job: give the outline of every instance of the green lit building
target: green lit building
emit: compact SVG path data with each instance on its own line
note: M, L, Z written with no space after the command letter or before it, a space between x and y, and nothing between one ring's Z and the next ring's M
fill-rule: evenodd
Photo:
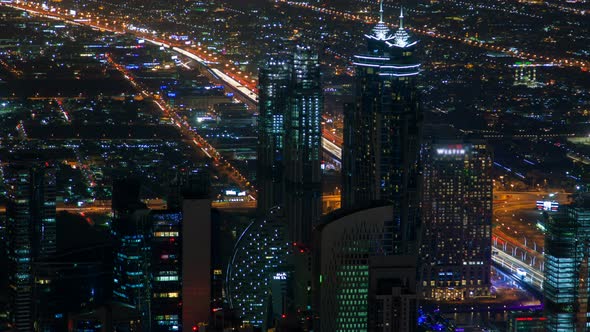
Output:
M338 210L327 216L317 228L314 240L314 307L317 313L314 328L320 331L369 331L369 265L369 257L383 255L383 237L386 223L391 221L393 214L393 205L386 205L360 210L352 210L348 211Z
M565 208L565 213L549 217L547 224L547 231L545 241L545 274L544 293L545 297L546 331L554 332L577 331L587 331L590 327L590 319L588 307L589 293L588 279L589 279L588 259L590 252L590 199L586 197L577 197L575 203Z

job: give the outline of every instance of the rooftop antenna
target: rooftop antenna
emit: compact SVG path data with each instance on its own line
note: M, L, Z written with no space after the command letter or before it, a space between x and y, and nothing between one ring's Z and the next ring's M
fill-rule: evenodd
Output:
M400 19L399 28L401 29L405 28L403 26L403 17L404 19L403 12L403 5L400 10L400 14L399 19Z
M380 8L379 12L380 14L380 18L379 23L383 23L383 0L380 0Z

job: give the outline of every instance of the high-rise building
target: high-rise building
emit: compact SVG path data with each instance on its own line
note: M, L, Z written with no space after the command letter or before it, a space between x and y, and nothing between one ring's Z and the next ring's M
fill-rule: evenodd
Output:
M491 284L490 276L491 262L491 232L493 195L492 174L492 155L488 146L483 142L466 142L462 140L429 142L423 145L422 153L423 177L422 223L423 227L421 254L421 279L424 298L438 300L461 300L471 297L477 297L489 295Z
M291 243L293 255L289 255L293 294L288 303L289 311L302 314L301 319L305 320L311 304L311 261L310 248L313 226L318 222L321 215L321 120L323 108L323 92L321 88L321 76L318 55L310 46L295 45L290 53L278 52L268 59L260 70L260 100L258 176L260 192L259 215L264 219L277 219L276 215L270 216L270 211L279 206L284 210L280 213L287 226L286 232L281 233L282 241Z
M289 237L292 242L310 243L313 223L318 221L321 214L321 120L323 105L323 93L321 87L321 77L317 53L309 46L296 45L290 54L280 53L275 54L267 60L260 70L259 80L260 84L260 104L258 155L258 175L260 192L259 211L262 216L267 215L273 207L280 205L285 208L289 226Z
M287 104L287 97L291 80L291 61L286 55L278 53L270 57L259 70L259 108L258 127L259 139L257 149L257 181L259 190L258 207L259 215L263 216L267 214L271 208L282 203L283 199L284 182L283 173L284 175L285 119Z
M190 175L182 191L182 229L181 233L182 249L182 331L186 332L193 331L194 327L203 324L208 324L212 314L212 288L213 272L212 256L214 252L213 248L212 235L213 230L211 214L211 200L209 190L209 175L205 172L197 172Z
M142 328L151 331L193 331L194 328L208 324L212 315L212 303L214 271L213 266L213 230L209 189L209 173L198 170L179 174L171 189L172 199L171 209L160 211L150 211L139 199L141 183L136 179L122 179L115 182L113 190L113 210L114 216L112 230L115 245L113 285L114 300L134 307L140 316Z
M150 309L152 322L151 330L157 332L180 331L182 306L182 243L181 239L182 231L182 211L152 211L150 216L152 223L151 251L152 255L150 271L152 297Z
M369 300L368 331L390 332L399 331L412 332L417 331L417 325L418 301L416 272L417 268L417 255L393 255L389 256L374 256L369 259Z
M416 252L418 206L418 176L417 172L422 116L416 84L421 65L415 57L417 41L404 27L404 17L402 12L398 29L393 33L383 21L383 11L381 7L379 21L366 37L368 48L365 54L354 56L355 74L354 103L345 105L344 122L344 141L342 153L342 171L343 175L342 192L342 207L347 208L364 206L375 200L385 200L394 203L394 217L391 224L386 226L386 251L391 252Z
M293 252L289 257L289 262L293 267L293 294L292 305L289 311L291 314L299 313L303 322L309 322L308 317L310 312L312 299L311 294L312 281L311 262L312 255L310 250L311 246L313 228L320 220L322 204L321 197L321 119L323 111L323 92L321 88L321 79L318 56L310 47L297 45L293 53L292 76L288 104L285 117L285 198L283 203L288 227L288 240L292 245Z
M114 182L113 187L112 207L113 217L111 232L114 240L113 291L114 300L134 307L140 313L142 329L150 329L151 321L150 303L151 305L151 246L152 227L148 207L139 200L140 188L140 181L136 179L119 179Z
M548 217L545 241L545 280L543 289L544 293L546 322L545 331L555 332L568 331L585 331L590 323L588 315L589 287L588 282L589 274L588 263L590 252L590 199L586 196L581 196L576 198L575 202L570 206L565 207L565 213Z
M226 296L231 307L236 309L244 324L266 330L270 326L274 325L274 320L280 318L287 310L287 294L283 294L282 286L292 280L292 271L286 267L289 247L285 239L287 230L283 210L280 206L272 209L266 218L258 218L247 226L237 240L232 258L228 267L226 278ZM271 293L278 288L280 293Z
M321 119L323 111L323 93L321 87L321 79L318 56L310 47L297 45L293 54L292 76L288 102L285 117L285 199L283 203L285 208L289 230L289 241L309 245L311 241L312 229L313 225L318 222L321 215L321 161L320 157L321 147Z
M50 258L56 251L56 198L55 189L56 184L55 169L49 164L23 163L7 165L4 169L5 186L7 190L6 213L6 230L8 266L9 296L9 319L15 330L24 332L32 331L36 319L35 302L41 298L38 294L47 282L36 277L35 270L35 264Z
M315 313L314 330L323 331L369 331L369 261L372 256L384 255L383 240L384 230L393 217L394 207L390 205L378 205L362 210L338 210L324 217L321 224L316 228L314 237L313 286L313 306Z

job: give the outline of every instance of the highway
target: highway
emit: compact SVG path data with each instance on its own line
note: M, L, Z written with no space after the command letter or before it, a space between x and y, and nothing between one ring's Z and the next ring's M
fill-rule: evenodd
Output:
M213 164L217 171L226 176L239 186L242 190L250 190L251 194L256 195L256 191L249 181L233 166L211 145L197 133L190 126L175 110L162 100L154 99L152 100L163 113L166 116L171 118L174 124L178 129L184 138L191 143L195 149L199 150L208 157L213 160ZM145 97L150 97L151 95L141 83L133 77L132 73L128 71L121 65L117 63L107 53L106 57L109 63L115 68L122 73L125 78Z
M536 192L494 192L498 198L494 201L493 245L498 254L492 255L495 262L515 272L517 268L525 269L533 285L540 288L542 284L544 234L535 227L535 202L548 193ZM79 15L68 15L67 9L43 10L38 4L18 3L1 3L3 5L79 25L83 25L98 29L122 33L131 33L150 42L172 50L195 61L211 71L210 73L239 93L239 97L251 105L257 105L258 97L254 79L248 82L234 73L217 68L218 63L215 59L200 53L196 50L186 47L182 47L140 31L127 29L124 25L115 25L101 24L96 20L87 20ZM160 109L171 118L184 136L206 155L213 160L217 167L223 167L242 188L249 188L254 195L256 189L210 145L196 133L189 128L191 127L164 102L160 100L154 100ZM516 51L511 48L488 44L434 32L426 29L409 29L416 33L436 38L459 42L469 46L505 53L525 59L547 61L558 65L585 68L589 66L589 62L573 59L559 59L546 57L542 55ZM349 20L372 22L370 18L310 5L306 3L277 0L284 4L306 8ZM322 140L322 147L337 159L341 159L342 153L340 146L342 139L324 129ZM91 207L61 207L61 209L74 212L95 211L108 211L110 207L99 206ZM145 96L149 95L135 79L119 65L112 62L116 67L124 73L129 81L141 91ZM235 208L234 202L216 202L218 208ZM257 202L239 203L245 208L253 208ZM557 199L564 201L565 194Z
M536 201L549 196L550 192L533 191L529 192L499 191L494 191L494 214L492 242L495 253L492 257L495 262L516 274L518 267L526 272L525 280L538 289L542 289L544 265L544 234L536 225L537 219L541 218L540 211L536 211ZM559 192L553 198L561 204L566 204L569 200L569 193Z
M341 147L340 147L331 141L329 140L324 136L322 138L322 147L325 151L329 152L332 156L339 160L341 160L342 156L342 152Z
M517 271L519 268L526 271L526 276L523 276L523 280L529 283L538 289L542 289L544 278L543 273L537 269L525 263L509 254L502 251L498 251L497 254L492 256L492 260L500 265L505 268L509 269L514 275L518 275Z
M151 43L174 51L195 61L208 70L219 80L231 87L231 90L239 92L239 97L245 101L248 105L256 107L258 104L258 96L256 86L257 82L253 79L247 82L245 77L240 77L230 72L225 72L212 66L218 63L193 49L176 46L170 41L163 40L140 31L136 30L127 29L125 24L117 25L99 24L97 20L93 21L89 19L80 20L80 17L84 17L82 13L79 13L75 16L69 14L69 9L50 7L52 8L44 9L38 4L18 1L12 3L2 2L1 5L7 6L50 18L64 21L72 24L88 26L94 28L107 31L123 33L130 33ZM323 135L333 139L322 138L322 147L336 158L341 160L341 148L333 142L338 143L338 139L333 137L334 135L324 130ZM183 129L183 134L187 133L190 136L195 136L190 140L195 140L196 145L201 144L207 146L201 150L209 157L213 159L224 159L221 155L215 152L215 149L199 136L196 134L190 134ZM184 126L184 121L168 109L168 106L161 102L154 101L163 112L167 112L178 118L176 121L177 126ZM238 184L243 188L251 189L252 194L256 192L250 182L246 180ZM137 88L137 82L130 78L127 72L126 76ZM226 160L225 164L231 166ZM123 68L119 69L126 72Z

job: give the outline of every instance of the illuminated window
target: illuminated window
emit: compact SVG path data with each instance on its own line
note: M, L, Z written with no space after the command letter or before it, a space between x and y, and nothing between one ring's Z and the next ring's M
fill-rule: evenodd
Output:
M179 236L179 232L155 232L154 235L156 237L175 237Z

